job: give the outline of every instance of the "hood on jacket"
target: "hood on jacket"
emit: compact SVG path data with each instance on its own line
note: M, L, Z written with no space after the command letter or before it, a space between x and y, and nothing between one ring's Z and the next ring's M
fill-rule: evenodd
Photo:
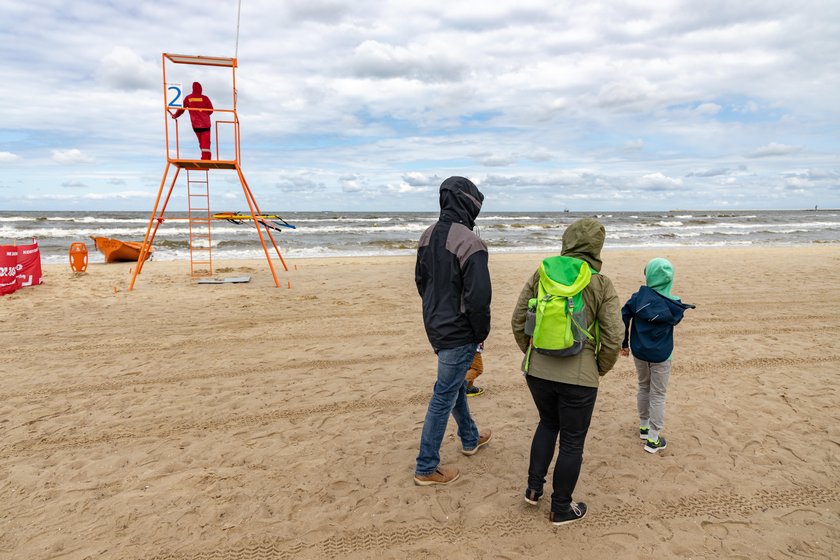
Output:
M661 295L673 300L679 301L681 299L671 293L674 276L674 271L672 263L664 258L654 258L647 263L645 270L646 285Z
M202 87L200 83L198 82L193 82L192 88L192 94L198 95L202 94Z
M574 257L586 261L594 271L600 272L602 265L600 255L605 239L605 228L599 221L593 218L584 218L569 225L562 236L562 256Z
M445 180L440 187L440 220L460 223L472 230L475 225L475 220L481 209L484 196L470 180L463 177L454 176Z

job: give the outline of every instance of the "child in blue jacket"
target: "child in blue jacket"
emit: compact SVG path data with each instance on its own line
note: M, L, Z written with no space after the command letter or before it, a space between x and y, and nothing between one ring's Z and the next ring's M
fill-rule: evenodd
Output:
M645 442L644 450L652 454L666 448L666 439L660 435L664 425L665 402L672 361L674 326L680 322L686 309L696 307L681 302L679 297L671 294L674 272L673 265L665 258L653 258L645 268L646 284L633 294L622 309L622 318L625 325L625 333L621 351L622 356L627 357L632 349L638 380L637 405L640 421L640 436Z

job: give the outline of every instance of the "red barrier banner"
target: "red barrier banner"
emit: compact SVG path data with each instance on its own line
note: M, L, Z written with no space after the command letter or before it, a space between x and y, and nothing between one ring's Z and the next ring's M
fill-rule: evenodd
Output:
M37 242L34 238L32 244L20 245L17 246L17 284L18 288L42 284L42 272L40 254L40 250Z
M18 289L17 278L18 269L17 268L17 247L11 246L0 246L0 296L12 293Z

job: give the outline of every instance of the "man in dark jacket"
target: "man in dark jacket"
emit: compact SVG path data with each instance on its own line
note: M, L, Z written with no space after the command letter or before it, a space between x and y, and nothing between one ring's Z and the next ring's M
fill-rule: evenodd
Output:
M424 231L418 245L415 280L422 301L424 325L429 340L438 357L437 378L424 422L414 479L416 485L448 484L460 477L457 467L440 467L440 446L445 433L450 412L456 421L464 455L473 455L492 438L490 430L480 433L470 414L465 391L465 378L478 344L485 340L490 330L491 283L489 274L487 245L472 231L484 197L472 182L462 177L449 177L440 186L441 214L437 222Z
M198 82L193 82L193 92L187 96L184 101L183 108L177 110L174 114L170 113L173 119L176 119L182 115L185 110L189 110L190 114L191 123L198 140L201 152L201 160L211 160L210 138L211 122L210 116L213 112L213 106L209 98L202 94L202 85Z

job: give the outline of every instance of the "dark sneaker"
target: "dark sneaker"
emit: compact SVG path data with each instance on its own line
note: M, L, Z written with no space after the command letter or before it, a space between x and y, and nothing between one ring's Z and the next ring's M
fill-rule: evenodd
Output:
M665 438L660 436L655 441L653 440L647 439L644 448L644 450L650 453L656 453L660 450L665 449L667 445Z
M647 427L640 427L639 430L640 437L642 440L646 440L649 432L649 428Z
M428 475L419 475L415 474L414 479L414 483L419 486L440 485L448 484L458 479L460 474L458 469L454 467L439 467L434 472Z
M538 505L539 500L544 492L531 489L530 488L526 490L524 497L525 502L531 505Z
M473 387L467 387L466 392L466 396L468 397L472 397L480 395L484 393L484 389L480 387L476 386L471 386Z
M490 441L492 437L492 433L489 429L484 432L480 433L479 441L476 447L470 450L462 449L461 452L465 455L471 456L478 452L479 449Z
M577 503L573 501L567 511L562 513L550 512L550 522L555 526L562 526L579 520L585 517L587 511L587 507L585 503Z

